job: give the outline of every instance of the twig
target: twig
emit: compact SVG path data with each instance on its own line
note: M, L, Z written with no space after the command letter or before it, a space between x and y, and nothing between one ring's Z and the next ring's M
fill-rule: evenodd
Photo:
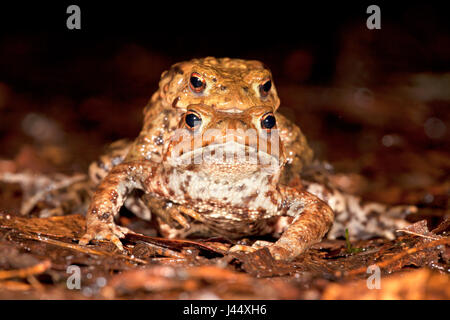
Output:
M66 248L67 249L89 254L104 256L108 256L118 258L122 258L136 263L147 264L148 262L144 260L137 258L124 255L120 255L113 253L102 251L97 250L89 248L76 244L72 244L41 236L33 235L21 234L19 235L23 237L32 240L34 240Z
M7 280L5 281L0 281L0 289L4 289L12 291L26 291L31 289L33 287L30 285L22 282Z
M442 238L439 236L431 236L418 233L409 230L403 229L398 229L400 230L396 230L396 232L402 232L416 236L425 238L433 240L438 240Z
M51 267L51 263L50 260L46 260L40 263L39 263L34 266L26 268L19 269L13 270L0 270L0 280L8 279L17 277L22 278L24 278L33 275L42 273L49 269Z
M39 291L43 291L44 289L44 287L38 280L34 275L30 275L26 277L29 283L30 283L33 288Z
M426 243L422 246L410 248L404 251L403 251L389 259L387 259L376 264L379 268L384 268L407 255L413 254L419 251L444 244L450 244L450 238L448 237ZM342 273L346 276L351 276L367 272L367 267L362 267L357 269ZM343 274L340 272L338 272L338 276Z

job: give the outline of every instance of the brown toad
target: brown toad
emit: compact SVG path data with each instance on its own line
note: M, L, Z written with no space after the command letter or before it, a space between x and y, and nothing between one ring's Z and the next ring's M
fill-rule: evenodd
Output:
M93 239L109 239L122 250L121 238L131 230L114 224L114 219L123 205L144 219L156 218L161 233L168 237L183 237L193 234L205 236L218 235L236 239L244 236L282 233L278 240L268 247L273 257L287 260L295 258L313 244L321 240L328 231L328 238L340 237L348 227L359 238L374 236L393 237L393 230L406 225L401 216L409 209L404 207L389 207L375 203L362 203L360 198L338 192L326 179L320 183L299 178L303 168L311 165L313 155L300 129L285 117L277 112L280 102L269 70L260 62L235 59L206 57L176 64L162 74L158 89L144 109L144 125L137 139L132 144L121 141L112 145L112 151L90 167L90 177L98 186L87 213L87 231L79 243L86 244ZM329 232L334 220L334 210L337 222Z
M218 59L209 57L175 64L162 75L158 90L145 108L143 129L134 143L123 148L125 157L119 155L106 177L93 177L101 181L97 188L87 213L87 232L79 242L86 245L92 239L109 239L122 249L120 240L128 230L115 224L114 217L133 190L139 189L166 206L176 206L169 215L188 231L192 228L191 224L202 225L201 234L220 235L232 238L274 232L276 218L282 216L293 217L292 223L269 249L276 259L292 259L299 255L311 245L321 240L333 224L334 213L326 203L301 188L294 188L281 184L286 164L298 170L312 159L312 153L300 129L283 116L276 113L280 103L270 72L261 62L226 58ZM161 228L169 233L170 225L166 224Z

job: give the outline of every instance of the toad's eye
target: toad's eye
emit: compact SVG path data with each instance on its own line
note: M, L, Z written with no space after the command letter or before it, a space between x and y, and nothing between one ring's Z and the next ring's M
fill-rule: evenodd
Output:
M271 80L268 80L259 86L260 93L262 97L266 97L271 89L272 85L272 84Z
M198 93L202 92L205 88L206 86L206 82L203 78L199 73L194 72L194 73L191 74L189 83L190 87L193 92Z
M188 128L190 129L194 129L200 126L202 122L201 117L196 113L192 111L188 111L185 117L185 122Z
M264 129L272 129L276 124L276 120L274 115L272 114L274 113L268 113L264 115L261 120L261 127Z

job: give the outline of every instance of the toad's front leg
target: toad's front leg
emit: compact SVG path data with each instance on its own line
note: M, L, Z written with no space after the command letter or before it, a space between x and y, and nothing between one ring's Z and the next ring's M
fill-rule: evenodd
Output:
M112 241L120 250L124 250L119 238L123 238L128 231L126 228L115 225L114 218L117 215L125 200L127 195L134 189L140 189L152 192L162 183L158 183L158 173L159 167L154 163L147 161L134 161L120 164L113 168L102 181L94 193L86 215L87 225L86 223L87 230L79 242L81 245L85 245L94 239L100 240L104 239Z
M324 202L315 196L303 190L299 190L288 187L281 187L280 191L283 201L283 210L286 210L286 215L295 217L291 224L278 240L272 245L268 247L272 256L278 260L291 260L297 257L312 245L320 241L325 235L331 227L334 219L334 214L331 208Z

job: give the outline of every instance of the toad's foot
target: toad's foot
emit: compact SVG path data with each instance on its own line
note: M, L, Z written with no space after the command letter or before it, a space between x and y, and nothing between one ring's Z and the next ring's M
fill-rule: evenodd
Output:
M268 248L272 256L276 260L282 260L291 261L303 253L312 245L320 241L328 231L333 223L334 213L328 205L317 197L304 190L299 190L288 187L282 187L280 190L284 200L285 207L285 214L293 218L292 222L277 241Z
M270 246L268 246L270 253L275 260L292 260L293 258L292 250L277 243Z
M231 253L236 252L251 253L263 248L268 247L270 251L270 247L274 245L272 242L260 240L257 240L250 246L239 244L235 245L230 248L228 252Z
M119 238L124 238L126 234L134 232L124 227L118 226L114 224L98 224L89 227L87 231L80 240L79 243L81 245L86 245L92 240L106 240L110 241L115 244L120 251L124 250L123 246Z
M114 216L117 215L120 209L124 203L127 195L132 191L136 189L143 189L140 179L147 179L153 171L152 166L144 162L136 161L138 162L122 163L114 167L102 181L93 195L92 200L87 212L86 217L87 233L80 239L80 244L85 245L89 243L92 239L104 239L113 242L122 252L123 248L120 238L124 238L126 233L133 233L126 228L114 225Z
M272 256L275 260L285 260L289 258L291 254L291 251L278 244L262 240L258 240L251 246L243 245L239 244L231 247L228 252L231 253L235 252L240 253L253 253L260 249L267 248Z

